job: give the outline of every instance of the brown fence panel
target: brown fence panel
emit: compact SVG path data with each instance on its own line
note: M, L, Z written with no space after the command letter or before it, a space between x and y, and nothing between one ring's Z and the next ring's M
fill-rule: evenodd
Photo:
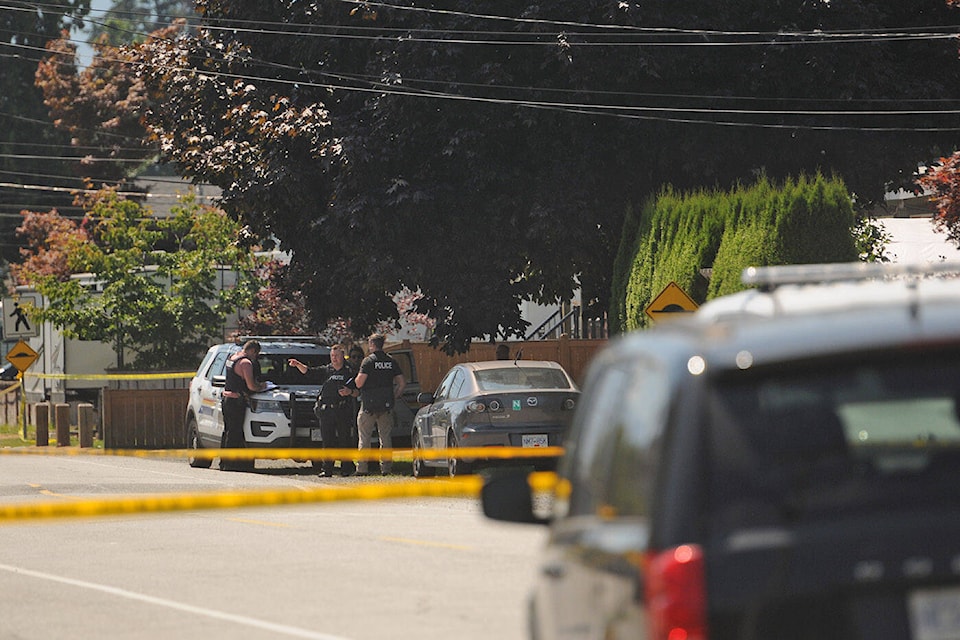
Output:
M4 381L0 383L0 415L0 420L4 424L11 425L15 425L19 423L19 406L18 406L21 390L6 391L18 383Z
M578 384L582 385L590 362L594 354L609 342L605 339L578 340L562 338L556 340L543 340L505 343L510 347L510 357L515 358L519 353L522 360L546 360L555 361L562 365ZM496 344L486 343L474 343L467 353L448 355L426 343L406 341L389 346L386 350L390 352L406 349L412 350L417 370L417 376L420 388L426 391L433 391L451 366L463 362L475 362L495 359Z
M132 448L147 449L180 448L186 446L186 437L183 426L183 419L188 396L188 389L114 389L104 388L103 393L103 436L105 448Z

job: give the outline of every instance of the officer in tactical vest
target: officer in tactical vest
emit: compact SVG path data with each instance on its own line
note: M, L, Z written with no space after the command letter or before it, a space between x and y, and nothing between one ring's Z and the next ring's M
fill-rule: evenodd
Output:
M382 350L386 338L380 334L372 334L368 340L370 353L363 361L355 380L355 385L360 391L361 408L357 418L357 424L359 439L359 450L370 449L374 428L378 431L381 449L392 449L393 408L395 403L402 395L406 382L398 362ZM392 466L391 458L382 458L380 463L381 475L388 475ZM361 458L358 462L358 475L367 475L368 463Z
M236 448L244 446L243 424L248 404L248 394L263 391L267 385L259 380L259 367L257 361L260 351L260 343L254 340L248 340L240 351L230 356L226 362L224 390L221 397L221 408L224 426L221 442L221 448ZM226 471L250 468L250 463L243 464L236 461L225 461L221 458L220 469Z

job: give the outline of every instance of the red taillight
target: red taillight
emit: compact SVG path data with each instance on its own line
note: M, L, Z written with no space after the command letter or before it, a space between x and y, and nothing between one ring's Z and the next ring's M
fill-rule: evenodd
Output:
M645 576L645 595L651 635L654 640L705 640L707 636L706 613L706 591L703 552L699 545L682 545L665 551L650 552L647 557Z

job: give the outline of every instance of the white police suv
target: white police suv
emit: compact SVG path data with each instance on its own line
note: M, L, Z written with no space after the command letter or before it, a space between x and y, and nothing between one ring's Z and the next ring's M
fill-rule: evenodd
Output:
M314 412L314 405L321 385L316 371L302 374L294 367L289 366L288 360L293 357L311 367L329 363L330 348L310 341L307 337L276 337L244 336L238 342L215 345L208 350L190 384L185 423L188 446L193 449L219 448L223 431L223 422L220 401L225 381L225 365L228 357L241 349L243 342L252 338L260 341L261 349L257 362L260 379L273 383L270 389L250 395L250 405L244 421L244 440L247 447L263 448L278 447L321 447L322 443L318 420ZM190 465L196 467L210 467L212 462L210 458L190 457Z

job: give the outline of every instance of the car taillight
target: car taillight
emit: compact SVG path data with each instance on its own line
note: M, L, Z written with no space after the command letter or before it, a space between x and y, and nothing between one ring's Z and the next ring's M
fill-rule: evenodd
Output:
M474 400L467 403L465 407L468 412L473 413L481 413L485 411L486 407L484 403L479 401Z
M706 590L703 551L699 545L682 545L668 550L650 552L647 557L645 576L645 594L651 637L656 640L705 640L707 636L706 613Z

